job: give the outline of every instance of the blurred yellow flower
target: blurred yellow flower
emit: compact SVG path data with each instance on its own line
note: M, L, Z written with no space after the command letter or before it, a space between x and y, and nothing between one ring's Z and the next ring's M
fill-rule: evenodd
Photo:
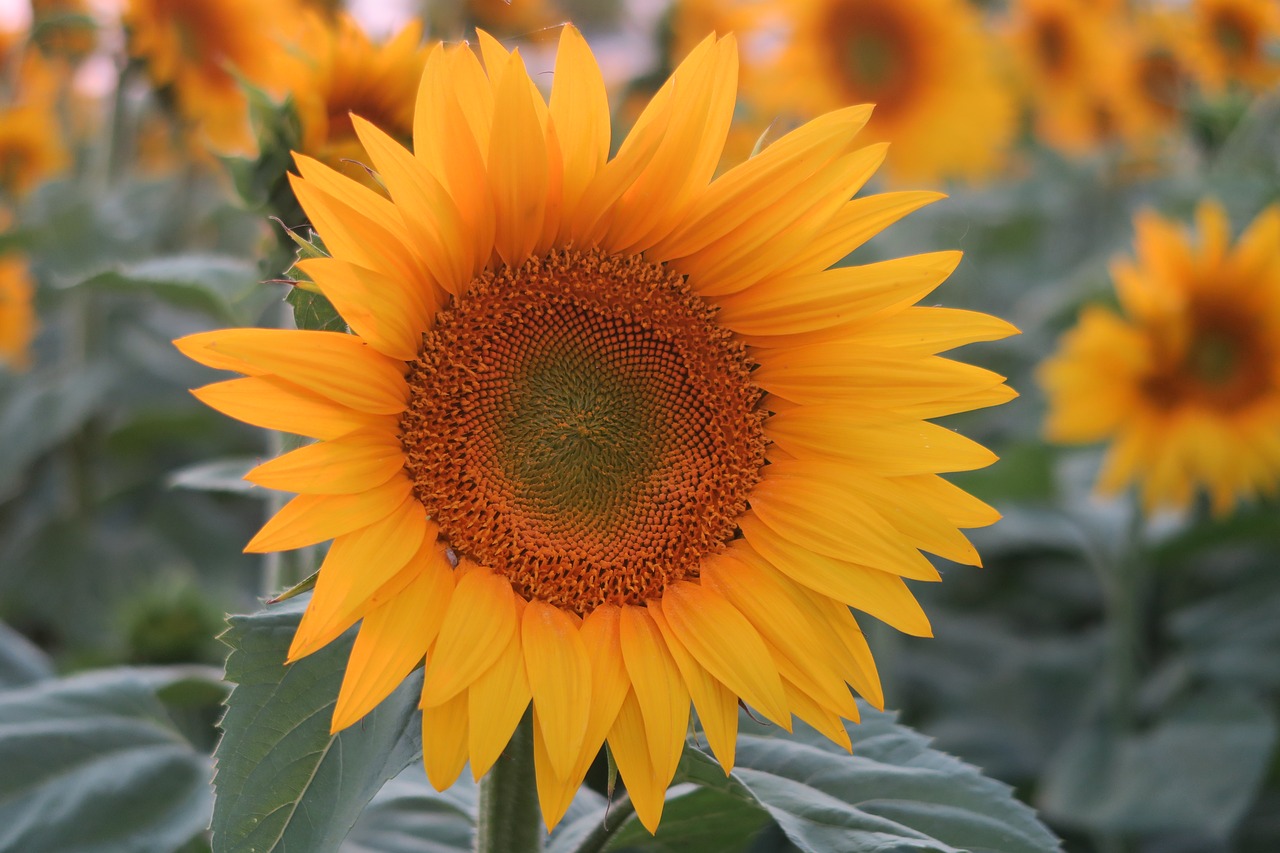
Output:
M1136 260L1117 260L1112 272L1123 315L1099 306L1088 307L1040 373L1050 403L1045 432L1051 441L1074 443L1112 441L1098 484L1102 493L1115 493L1136 480L1147 513L1164 506L1185 509L1198 489L1208 490L1215 513L1231 511L1237 500L1275 491L1280 479L1280 205L1263 211L1232 246L1227 218L1219 204L1205 201L1197 208L1198 242L1155 213L1140 214L1136 221Z
M892 143L886 167L894 181L933 181L943 178L981 179L1001 168L1015 128L1014 100L997 73L991 44L975 11L963 0L784 0L776 5L794 30L775 69L768 69L760 98L779 112L798 109L809 115L848 104L869 103L876 107L867 129L868 138Z
M85 0L31 0L33 39L46 54L63 58L73 62L79 62L93 52L97 45L97 25Z
M1016 78L1020 81L1032 113L1036 135L1049 146L1073 153L1084 153L1116 136L1132 94L1112 76L1119 73L1110 21L1103 6L1083 6L1075 0L1014 0L1010 8L1007 30Z
M29 348L38 327L34 307L34 287L24 259L11 255L0 256L0 363L13 370L25 370L30 364Z
M10 197L20 197L47 178L55 175L66 167L68 160L62 130L53 112L53 103L45 102L20 105L8 108L0 108L0 193Z
M401 142L408 142L412 135L415 98L427 52L421 46L421 25L413 21L385 44L374 44L353 18L343 14L331 23L314 16L309 18L307 34L300 45L302 52L298 76L290 87L302 126L302 152L343 171L342 160L366 163L368 159L353 128L350 113L365 118Z
M336 731L358 722L426 657L422 694L424 765L435 787L450 786L468 761L477 779L494 764L532 701L537 787L547 825L559 822L606 738L643 825L655 831L685 740L691 700L718 760L733 767L739 699L787 730L794 714L848 749L843 720L859 717L849 686L879 707L883 699L873 659L848 605L915 635L930 634L928 620L903 579L939 580L923 550L975 565L979 556L958 529L991 524L999 514L937 475L989 465L990 451L926 419L1004 402L1014 395L998 375L936 355L961 344L1005 337L1013 327L984 314L913 305L950 275L960 253L941 252L831 270L852 249L939 194L906 191L850 199L883 162L885 147L854 142L871 110L852 106L814 120L712 182L734 111L738 52L733 37L704 39L657 93L610 161L611 127L603 78L588 45L572 26L563 29L548 103L532 83L520 55L480 32L481 63L467 44L431 50L417 101L413 153L364 120L353 123L390 197L300 155L294 192L334 256L301 263L355 333L232 328L183 338L176 345L197 362L247 375L195 391L210 406L249 423L321 439L250 471L251 483L298 493L247 547L271 552L334 539L289 654L296 661L362 621L331 723Z
M171 94L179 116L191 123L220 151L252 151L253 143L244 95L235 74L275 95L282 95L291 58L283 46L292 42L303 17L293 0L273 0L263 3L252 0L130 0L123 14L130 55L144 61L153 84Z
M1172 10L1162 8L1145 10L1135 16L1127 45L1128 58L1126 79L1135 93L1133 123L1140 135L1153 136L1179 123L1183 119L1186 100L1191 91L1192 77L1182 47L1185 30L1185 16Z
M1208 92L1219 93L1233 82L1254 90L1264 90L1280 80L1280 60L1275 53L1280 39L1280 4L1273 0L1195 0L1190 11L1192 23L1189 51L1189 59L1201 84Z

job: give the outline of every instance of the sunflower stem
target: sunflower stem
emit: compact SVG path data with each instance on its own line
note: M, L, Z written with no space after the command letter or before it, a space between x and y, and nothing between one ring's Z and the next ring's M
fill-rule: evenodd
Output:
M543 830L538 803L533 752L533 726L531 713L526 712L502 755L480 782L475 853L525 853L542 850Z

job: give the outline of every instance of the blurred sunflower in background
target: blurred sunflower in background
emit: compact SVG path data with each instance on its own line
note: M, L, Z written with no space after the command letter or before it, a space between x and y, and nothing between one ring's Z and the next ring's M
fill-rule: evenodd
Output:
M1136 218L1136 259L1116 261L1112 274L1123 315L1099 306L1088 307L1061 343L1059 352L1041 367L1041 379L1050 401L1045 431L1051 441L1070 443L1112 442L1097 486L1105 493L1114 493L1137 481L1147 513L1163 507L1185 509L1199 489L1207 490L1215 513L1226 513L1241 499L1274 492L1280 479L1280 207L1272 206L1260 214L1233 245L1225 212L1218 203L1205 201L1197 209L1198 242L1153 212Z
M37 323L34 307L34 286L24 258L13 255L0 256L0 365L16 371L26 370L30 363L30 345L36 333Z
M284 46L296 41L296 33L304 18L293 0L273 0L267 4L248 0L130 0L122 15L130 56L144 62L151 81L172 103L178 116L198 130L216 149L226 152L252 151L254 143L248 118L247 103L239 77L277 96L283 94L292 58Z
M1000 78L979 16L964 0L781 0L775 7L793 29L775 69L761 75L760 100L780 112L799 110L806 117L847 104L868 103L877 105L867 129L868 138L892 143L886 169L894 181L935 181L945 178L982 179L1002 166L1016 126L1013 97Z
M883 702L875 664L849 605L913 635L929 635L929 622L904 581L940 579L923 550L969 565L980 559L959 529L989 525L999 514L938 475L993 462L990 451L927 419L1001 403L1015 396L998 374L939 357L939 351L1013 334L1011 325L978 313L914 305L950 275L960 253L940 252L833 269L855 247L939 194L908 191L852 198L883 162L886 146L854 143L872 110L851 106L813 120L712 181L734 112L738 58L733 37L704 39L656 94L612 159L605 83L589 47L573 27L563 28L548 103L533 84L521 57L480 32L481 62L468 44L431 49L417 100L411 152L366 120L352 121L388 196L300 155L293 190L333 256L300 264L355 334L238 328L183 337L177 347L201 364L246 374L194 392L211 407L251 424L320 439L253 469L247 480L297 494L247 546L269 552L333 540L288 657L307 656L361 621L332 720L334 731L358 722L426 657L422 694L424 763L435 787L450 786L468 761L477 779L494 764L531 702L538 790L547 826L559 822L606 738L643 824L654 831L685 740L691 700L717 759L733 767L739 699L788 730L794 714L848 749L843 720L859 717L850 686L877 707Z
M1280 36L1280 6L1273 0L1195 0L1190 10L1191 30L1189 38L1188 59L1202 87L1211 94L1219 94L1231 85L1240 85L1251 91L1262 91L1280 80L1280 64L1272 52Z
M1128 111L1128 94L1112 80L1101 86L1099 78L1115 72L1114 53L1104 8L1083 6L1074 0L1013 0L1006 27L1016 76L1020 81L1031 112L1036 135L1048 145L1072 153L1084 153L1115 136L1118 119Z
M1176 127L1185 117L1187 100L1192 90L1192 75L1183 50L1186 17L1169 9L1143 9L1135 14L1123 41L1126 57L1124 80L1134 93L1130 123L1139 139L1151 140Z
M331 23L313 15L308 21L306 34L299 45L299 71L290 89L300 120L302 133L301 152L339 170L365 175L359 166L342 166L342 160L364 162L368 159L351 122L352 113L370 121L398 141L407 143L412 135L414 102L426 54L421 44L422 30L420 22L412 21L384 44L374 43L355 20L345 13Z
M68 160L62 129L53 110L53 103L28 103L0 109L0 192L11 198L21 197L43 181L66 167Z
M32 19L32 39L46 54L63 58L73 63L81 62L96 49L98 38L97 25L85 0L31 0Z

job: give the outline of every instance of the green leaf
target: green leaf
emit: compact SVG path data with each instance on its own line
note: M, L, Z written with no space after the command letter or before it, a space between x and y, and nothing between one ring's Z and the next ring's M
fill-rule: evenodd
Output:
M1033 810L1017 800L1007 785L985 777L977 768L929 747L927 737L897 724L893 714L878 712L860 703L863 723L847 727L854 744L852 757L814 732L798 727L795 736L740 734L735 768L727 778L717 761L694 747L687 748L676 778L725 793L765 809L794 845L805 851L927 850L932 851L999 851L1003 853L1042 853L1059 850L1059 843L1036 817Z
M99 272L79 282L76 287L109 292L153 294L173 304L207 312L226 322L247 322L250 318L242 317L239 309L258 288L260 276L256 265L244 259L220 255L184 254L152 258Z
M1046 814L1067 825L1105 832L1159 833L1164 832L1193 833L1224 840L1248 810L1265 776L1277 733L1276 720L1265 706L1245 694L1219 691L1186 700L1144 733L1121 734L1100 722L1087 726L1068 739L1045 773L1039 802Z
M735 851L744 850L755 835L769 823L769 815L760 806L720 790L705 788L694 788L684 792L674 792L665 805L661 822L656 835L652 835L635 819L628 820L602 850L609 851L643 851L647 853L680 853L691 850Z
M285 299L293 307L295 324L299 329L346 332L347 328L346 324L328 300L323 296L298 287L293 287Z
M212 828L214 853L251 850L261 853L286 850L319 853L337 851L367 804L385 783L421 755L420 718L416 705L422 674L414 674L363 720L335 736L329 734L329 723L354 637L354 631L294 664L284 665L287 651L308 599L295 599L249 616L233 616L223 639L232 649L226 664L227 679L235 683L222 724L224 736L217 750L216 798Z
M194 748L178 731L155 692L174 680L191 676L187 668L125 668L100 670L63 679L42 681L0 695L0 850L45 853L74 850L80 853L172 853L207 827L211 806L208 782L211 771L207 755Z
M364 811L341 848L341 853L469 853L473 848L478 795L477 787L466 773L445 792L436 792L428 782L421 762L415 762L382 788Z
M0 689L22 686L53 677L53 670L47 655L21 634L0 621Z

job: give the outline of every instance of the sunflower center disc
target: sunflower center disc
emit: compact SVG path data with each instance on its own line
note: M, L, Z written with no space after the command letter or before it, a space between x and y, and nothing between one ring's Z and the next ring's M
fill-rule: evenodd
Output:
M418 497L455 551L507 577L519 593L584 615L604 603L637 604L659 596L667 583L696 575L699 560L731 539L763 460L762 416L745 352L676 274L639 258L566 250L480 276L462 299L442 313L407 376L412 398L400 425L409 470Z

